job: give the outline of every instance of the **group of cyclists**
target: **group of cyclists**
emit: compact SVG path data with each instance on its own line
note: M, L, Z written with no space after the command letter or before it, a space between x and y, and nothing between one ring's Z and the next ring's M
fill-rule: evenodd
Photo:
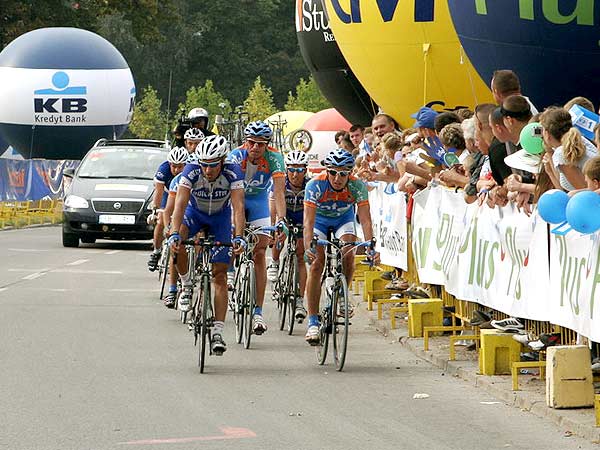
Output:
M256 297L252 320L252 334L262 335L268 328L263 316L263 309L267 280L277 280L280 249L287 235L281 231L293 227L303 230L303 237L297 240L296 251L299 269L300 296L296 300L295 317L300 323L306 318L307 312L304 306L304 292L307 300L308 324L305 339L310 345L319 345L319 302L325 255L323 248L315 245L313 238L326 239L330 236L345 242L357 241L356 223L358 218L365 240L371 240L373 236L366 184L352 175L356 159L344 149L333 149L321 163L326 169L311 179L308 178L308 155L302 151L291 151L284 155L269 145L274 133L267 123L260 121L249 122L244 131L245 141L240 147L230 150L226 139L209 131L209 114L202 108L195 108L187 116L192 126L183 134L183 145L171 148L166 161L159 166L154 181L153 211L147 221L155 224L153 251L148 262L150 271L156 270L160 259L163 239L167 239L176 264L169 269L169 288L163 299L165 306L189 311L192 306L193 284L189 273L187 254L182 242L203 230L221 244L212 248L211 257L214 293L214 319L210 346L213 354L222 355L227 349L223 334L228 302L228 274L232 273L232 257L241 254L247 245L245 231L248 226L259 236L253 248L256 282ZM349 284L354 268L353 252L346 252L344 259L344 274ZM379 255L370 247L367 257L377 264ZM272 263L267 267L266 250L272 243ZM278 230L273 238L272 225ZM310 265L308 272L305 263Z

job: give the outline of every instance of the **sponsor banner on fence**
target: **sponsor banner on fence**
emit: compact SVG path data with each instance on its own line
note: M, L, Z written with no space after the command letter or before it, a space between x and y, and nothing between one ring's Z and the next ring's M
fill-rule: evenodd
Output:
M406 210L406 197L405 193L396 191L394 184L379 183L376 187L369 192L369 201L373 226L374 236L376 240L376 250L380 252L382 263L388 265L405 270L409 269L408 268L407 233Z
M18 160L0 159L0 201L14 201L37 200L45 198L61 198L63 194L63 170L68 167L77 167L79 161L30 160Z
M600 260L599 256L600 248L599 242L600 234L584 235L572 231L564 236L551 234L550 243L550 275L552 296L547 303L552 323L560 325L574 330L596 342L600 342Z

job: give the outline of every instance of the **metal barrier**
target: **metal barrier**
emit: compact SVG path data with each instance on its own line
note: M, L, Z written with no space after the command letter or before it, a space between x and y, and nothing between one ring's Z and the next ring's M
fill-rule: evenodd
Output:
M19 201L14 201L0 202L0 228L29 226L33 224L41 224L48 223L53 224L62 221L62 200L54 199L53 200Z

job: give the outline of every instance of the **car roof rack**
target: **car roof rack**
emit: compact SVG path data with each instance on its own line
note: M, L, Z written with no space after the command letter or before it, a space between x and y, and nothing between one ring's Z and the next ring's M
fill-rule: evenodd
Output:
M94 147L114 147L118 146L137 147L145 147L162 148L166 149L169 148L168 143L164 141L147 139L128 139L112 140L104 138L100 138L94 145Z

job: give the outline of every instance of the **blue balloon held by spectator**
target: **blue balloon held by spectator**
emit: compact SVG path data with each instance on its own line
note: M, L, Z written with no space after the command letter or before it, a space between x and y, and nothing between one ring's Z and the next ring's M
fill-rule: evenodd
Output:
M566 219L572 229L584 234L594 233L600 229L600 195L592 191L581 191L573 196L568 203L566 210Z
M567 205L570 199L567 193L561 190L553 189L546 192L539 198L538 205L538 212L544 221L553 224L563 224L566 220L566 213Z

